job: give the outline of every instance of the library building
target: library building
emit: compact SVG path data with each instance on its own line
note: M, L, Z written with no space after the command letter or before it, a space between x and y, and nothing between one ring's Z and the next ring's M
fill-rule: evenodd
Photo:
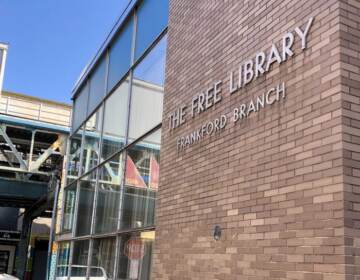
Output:
M59 201L53 279L184 280L272 280L283 279L306 280L360 280L360 0L312 0L306 1L284 0L255 1L161 0L130 0L103 44L83 72L73 90L72 132L68 142L65 175Z

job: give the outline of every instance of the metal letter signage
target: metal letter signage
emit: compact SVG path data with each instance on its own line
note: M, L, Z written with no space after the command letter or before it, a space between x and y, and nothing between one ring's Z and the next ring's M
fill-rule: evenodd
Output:
M293 57L295 53L294 46L295 41L300 41L301 51L304 51L307 47L307 39L314 19L312 16L307 22L305 28L297 27L292 31L285 34L281 39L279 44L273 43L269 49L259 51L251 58L239 64L238 69L230 71L229 75L228 94L232 95L237 93L246 86L271 70L273 64L280 64ZM224 91L224 84L222 80L217 80L204 90L194 96L189 104L184 104L179 107L168 116L169 124L169 130L172 131L180 127L188 121L206 112L207 110L221 102ZM231 116L231 122L236 123L250 116L251 113L255 113L277 102L284 100L286 96L286 85L284 81L262 93L248 102L236 106L232 111ZM218 118L206 122L188 135L181 136L176 139L176 145L178 151L184 150L192 145L213 134L221 132L227 126L228 120L227 113L223 113ZM190 114L187 114L189 110Z

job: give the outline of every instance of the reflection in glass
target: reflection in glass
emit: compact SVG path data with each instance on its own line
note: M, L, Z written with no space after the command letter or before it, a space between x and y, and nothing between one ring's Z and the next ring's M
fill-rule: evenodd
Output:
M94 167L99 163L99 151L102 120L102 107L100 107L90 118L86 123L85 126L83 150L82 173L82 175Z
M161 130L158 130L140 142L131 147L128 151L126 161L125 182L123 202L123 206L121 224L121 229L146 227L154 225L154 216L156 192L158 188L159 180L159 158L161 134Z
M111 95L105 102L104 125L103 133L102 156L102 160L106 159L124 146L125 142L125 136L127 120L128 105L129 85L129 79L127 78Z
M124 28L120 31L119 35L115 39L113 44L109 50L109 54L108 87L108 92L112 90L112 89L120 80L130 68L131 54L131 47L133 28L133 19L131 18L126 24Z
M78 128L83 122L86 118L87 114L88 101L89 95L89 87L87 82L85 82L85 83L79 91L79 92L74 101L73 110L72 109L73 115L72 131L74 131L78 129Z
M70 243L68 242L60 242L58 246L58 256L57 263L56 276L59 277L64 277L68 276L69 257L70 255Z
M96 217L95 228L95 233L107 233L115 231L117 228L119 212L120 200L120 188L122 181L123 167L122 169L123 162L122 158L122 154L118 154L102 165L99 170L99 183L98 192Z
M95 239L93 245L91 268L92 270L90 274L91 277L107 277L98 279L113 279L114 263L115 258L116 238L114 237L104 239Z
M104 96L105 92L105 85L106 63L106 57L102 57L99 64L97 64L96 68L91 77L89 81L90 87L89 101L88 110L88 116L94 110L96 106L100 103Z
M119 261L119 268L118 272L117 279L134 279L145 280L150 279L150 272L151 260L152 248L155 237L155 231L146 231L145 232L141 232L125 234L121 235L121 241Z
M135 59L138 59L151 44L160 34L167 26L169 5L168 0L148 0L143 2L137 13L137 29L136 38Z
M81 236L90 234L92 214L93 210L93 205L94 195L96 183L96 170L88 175L81 179L80 183L79 202L77 213L76 232L76 236Z
M86 275L87 265L87 259L89 251L89 240L82 240L80 241L76 241L74 242L73 253L73 257L71 267L71 277L81 277L81 279L85 279Z
M142 189L137 189L126 187L125 188L123 212L123 216L122 225L124 229L133 228L139 228L154 225L154 219L155 203L156 195L155 191L151 191Z
M62 227L63 231L71 231L73 226L74 214L75 209L76 191L76 183L75 183L64 189L65 194L64 197L65 197L64 206L63 217L62 221L63 223Z
M69 144L69 151L67 159L68 163L67 176L67 184L69 184L78 178L79 170L80 166L80 162L81 146L83 129L79 129L70 139Z
M162 119L162 111L164 87L165 68L166 48L166 36L161 39L161 40L154 48L135 69L132 82L132 90L130 116L129 138L129 142L137 138L160 123Z

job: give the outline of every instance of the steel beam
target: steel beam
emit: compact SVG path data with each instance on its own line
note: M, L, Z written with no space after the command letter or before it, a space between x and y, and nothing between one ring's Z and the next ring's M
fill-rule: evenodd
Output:
M55 153L57 149L60 149L65 142L66 141L66 137L62 135L59 135L57 140L42 154L39 157L36 161L32 163L29 169L31 172L38 171L40 167L49 157L50 156Z
M6 127L2 125L1 127L0 125L0 134L4 139L9 146L11 150L19 162L20 165L22 169L27 170L27 165L25 161L23 159L13 143L6 133L5 128Z
M27 264L28 247L30 239L32 222L33 220L30 213L25 212L23 220L22 228L20 237L20 241L18 247L18 263L16 272L16 276L21 280L25 280L25 275Z
M47 194L48 190L47 183L36 182L19 180L11 179L0 178L0 206L9 205L19 207L27 207L37 201L41 197Z
M28 174L36 174L40 175L49 176L49 174L48 172L36 171L31 171L25 170L19 167L0 166L0 170L2 170L16 172ZM0 179L1 181L1 176Z

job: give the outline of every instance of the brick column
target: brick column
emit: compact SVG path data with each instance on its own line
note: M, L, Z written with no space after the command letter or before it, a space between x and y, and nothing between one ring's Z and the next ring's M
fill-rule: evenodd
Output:
M360 157L358 133L360 104L359 1L316 0L302 1L289 0L259 1L245 1L171 0L162 137L160 186L157 200L155 253L153 262L152 279L240 279L244 280L293 279L355 279L359 271L359 215L360 205L358 177L360 173L357 161ZM301 41L296 36L293 47L294 55L279 65L274 62L270 70L233 94L228 94L229 71L237 71L240 64L261 51L268 53L274 42L280 48L283 35L299 26L303 29L311 16L315 19L308 35L307 49L301 50ZM184 104L189 104L194 97L219 79L223 81L222 101L195 117L187 116L186 123L173 130L169 130L168 115ZM233 108L250 101L283 81L286 86L286 98L251 114L247 118L235 123L231 121ZM223 130L202 139L182 151L177 150L177 139L192 132L224 113L230 121ZM222 236L218 242L213 239L213 230L216 224L222 227Z

